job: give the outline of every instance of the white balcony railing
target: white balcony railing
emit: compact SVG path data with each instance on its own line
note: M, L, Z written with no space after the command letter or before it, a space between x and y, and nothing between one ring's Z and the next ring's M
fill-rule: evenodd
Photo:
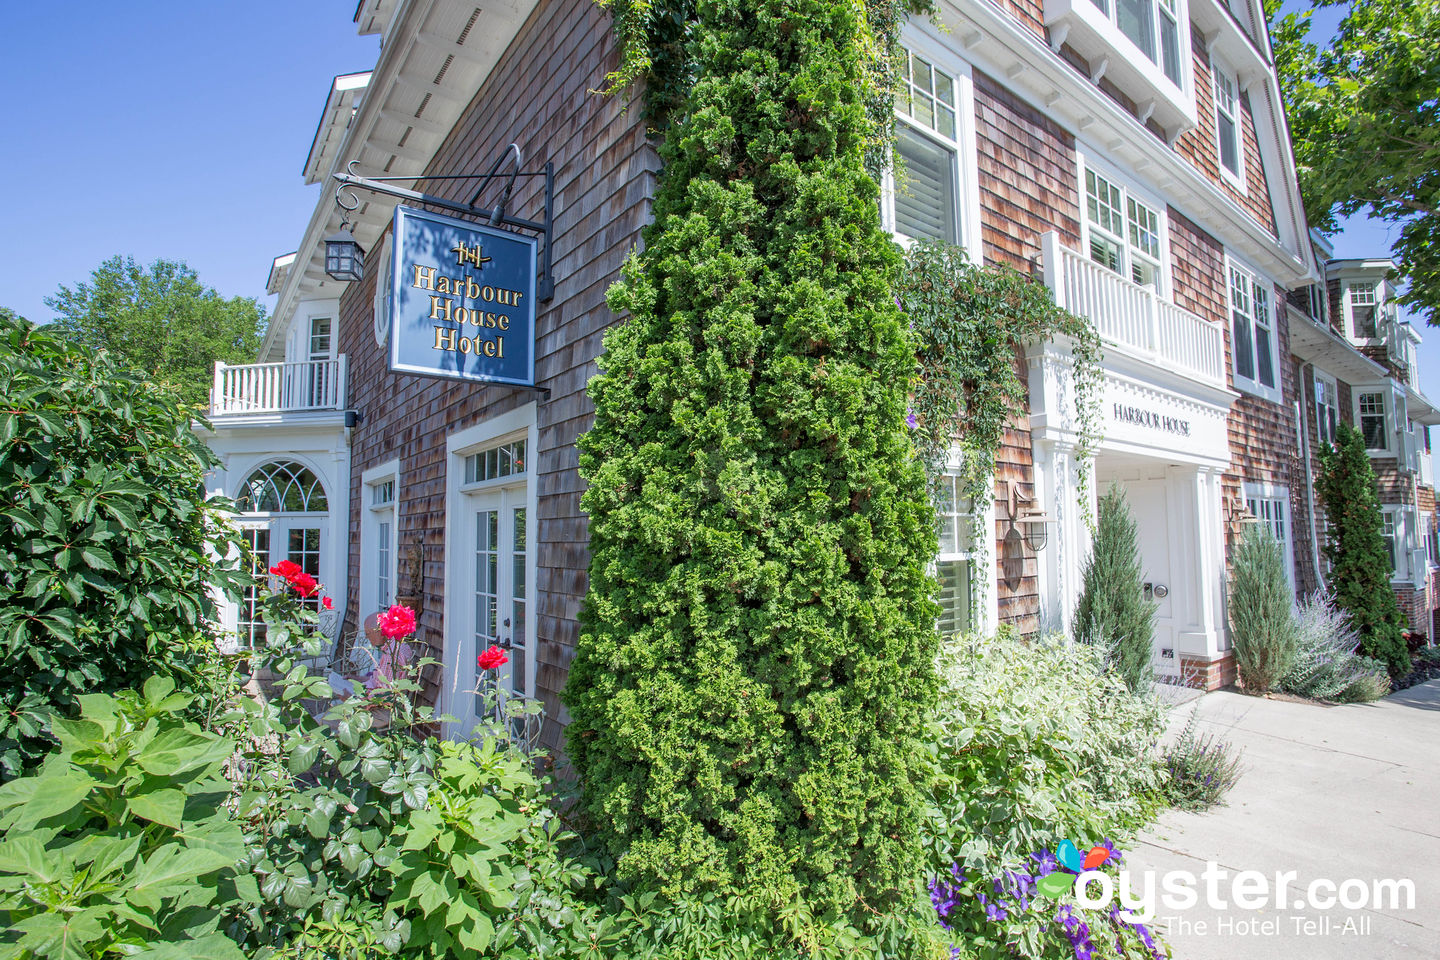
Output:
M1043 237L1043 263L1045 279L1060 306L1092 321L1106 344L1114 346L1164 369L1175 370L1217 387L1225 388L1224 331L1220 324L1211 323L1159 297L1150 287L1142 287L1061 244L1055 231Z
M346 401L346 355L340 355L337 359L297 362L237 365L216 362L211 401L211 417L269 413L333 410L342 409Z

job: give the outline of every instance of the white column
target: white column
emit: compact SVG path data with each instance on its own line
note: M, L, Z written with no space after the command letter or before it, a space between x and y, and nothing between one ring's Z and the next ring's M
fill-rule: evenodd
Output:
M1034 444L1034 468L1037 500L1055 521L1053 535L1039 557L1039 590L1046 627L1070 631L1082 586L1083 571L1090 552L1091 536L1081 498L1080 467L1073 445L1067 442L1040 440ZM1089 515L1094 516L1096 495L1093 486L1093 469L1087 464L1092 480L1085 494Z

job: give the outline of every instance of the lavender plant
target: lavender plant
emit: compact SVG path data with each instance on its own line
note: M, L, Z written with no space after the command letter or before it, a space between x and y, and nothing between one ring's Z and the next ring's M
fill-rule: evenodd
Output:
M1165 789L1166 796L1172 805L1182 810L1201 811L1217 804L1239 779L1242 772L1239 753L1230 743L1211 734L1198 733L1196 713L1193 709L1176 742L1165 751L1164 764L1168 779Z
M1360 639L1348 613L1337 606L1332 595L1326 592L1317 594L1301 604L1297 613L1298 641L1294 663L1280 683L1280 689L1297 695L1334 702L1369 702L1384 696L1390 688L1388 672L1384 663L1357 653Z

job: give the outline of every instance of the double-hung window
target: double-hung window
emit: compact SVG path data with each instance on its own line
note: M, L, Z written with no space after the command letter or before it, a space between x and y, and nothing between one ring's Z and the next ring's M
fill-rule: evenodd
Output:
M1356 394L1356 407L1357 419L1367 450L1386 452L1390 451L1385 391L1363 391Z
M1271 304L1271 288L1264 279L1231 262L1229 269L1229 295L1232 320L1232 348L1235 385L1239 388L1278 402L1281 398L1275 355L1274 315Z
M1221 168L1231 177L1238 180L1243 178L1240 139L1240 116L1236 82L1232 75L1225 71L1216 63L1212 69L1218 153Z
M899 161L900 181L891 192L891 214L894 232L907 239L931 239L958 244L961 236L958 179L957 79L917 53L904 51L896 108L898 116L894 149Z
M1291 533L1288 521L1288 490L1267 485L1246 483L1244 489L1246 504L1251 514L1262 523L1280 545L1287 575L1292 585L1294 581L1293 574Z
M1352 339L1361 340L1371 340L1379 338L1378 315L1379 308L1376 283L1349 283L1347 290L1347 304L1350 321L1350 331Z
M951 471L941 478L941 503L936 515L939 538L939 550L936 561L936 574L940 584L939 600L941 607L938 629L944 637L964 633L974 628L975 555L973 531L973 503L968 499L962 499L958 471Z
M398 529L396 509L398 484L398 460L365 471L362 477L364 514L361 519L361 547L359 600L361 604L360 617L385 609L396 602L398 562Z
M1092 0L1097 8L1113 18L1117 27L1152 62L1158 65L1169 80L1178 87L1183 87L1181 18L1178 0L1115 0L1113 14L1108 0Z
M1314 376L1315 409L1319 443L1334 444L1338 420L1338 388L1335 380L1317 371Z
M1403 559L1401 533L1402 527L1400 511L1400 507L1382 507L1382 526L1381 531L1392 573L1392 579L1403 579L1404 573L1401 569L1399 562Z
M1091 259L1143 286L1151 286L1159 293L1163 292L1161 214L1104 175L1087 166L1085 170L1085 223L1087 248Z

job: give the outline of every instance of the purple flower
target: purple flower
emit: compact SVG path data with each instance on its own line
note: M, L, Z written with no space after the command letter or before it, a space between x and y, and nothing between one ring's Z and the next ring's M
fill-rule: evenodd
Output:
M918 424L918 419L912 408L907 408L907 414L905 421L908 427L913 430L917 428Z
M1031 855L1031 858L1038 864L1037 875L1041 877L1047 876L1055 871L1058 866L1058 861L1052 852L1048 850L1041 850Z

